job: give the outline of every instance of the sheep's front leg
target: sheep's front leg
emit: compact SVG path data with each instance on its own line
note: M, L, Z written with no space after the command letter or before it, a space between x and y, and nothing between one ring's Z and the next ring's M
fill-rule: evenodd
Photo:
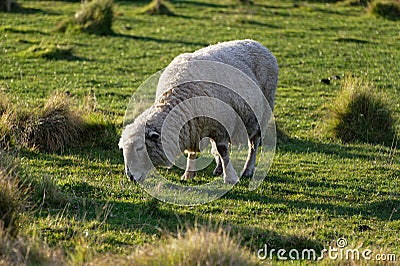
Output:
M215 159L216 164L216 168L214 169L213 174L215 176L220 176L223 172L223 168L222 161L218 152L216 143L214 142L216 141L211 140L211 146L212 144L211 152L213 155Z
M222 164L223 172L224 182L228 184L234 184L238 182L238 177L231 163L229 156L228 144L224 144L220 143L218 144L217 145L217 150L222 160Z
M181 180L187 180L192 179L195 177L196 173L196 153L194 152L188 152L187 163L187 164L185 172L181 178Z
M254 173L254 170L256 161L256 157L259 146L261 139L260 135L258 134L250 139L249 138L248 146L249 144L249 149L247 159L245 165L241 174L241 177L252 177Z

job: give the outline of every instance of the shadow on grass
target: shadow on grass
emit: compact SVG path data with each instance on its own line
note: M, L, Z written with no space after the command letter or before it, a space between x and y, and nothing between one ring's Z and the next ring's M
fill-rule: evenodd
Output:
M347 16L351 14L346 12L341 11L337 11L332 9L328 7L324 8L313 7L312 10L329 15L338 15Z
M106 186L97 186L85 181L81 181L70 184L58 185L49 180L47 185L43 185L35 179L32 186L41 190L35 193L38 209L31 214L35 216L45 218L51 216L56 219L61 215L64 221L68 221L65 226L49 226L43 229L44 235L52 236L57 235L54 239L61 240L68 240L82 233L77 225L83 223L93 225L93 230L105 230L109 232L130 233L136 231L151 238L155 236L160 239L167 234L175 235L186 228L201 226L213 228L222 227L235 236L239 235L241 244L256 252L266 244L271 248L297 249L312 248L319 252L323 247L322 243L311 238L288 234L281 234L276 231L258 226L240 225L233 222L223 222L219 219L213 218L224 212L225 208L216 202L211 204L197 207L184 207L167 204L151 197L144 192L140 186L134 183L121 183L121 189L110 189ZM107 244L128 245L133 245L132 239L127 240L123 237L113 237L107 239ZM247 200L258 200L250 195L243 195ZM68 223L76 224L72 228L68 227ZM53 198L47 198L50 191ZM235 195L235 200L242 199ZM234 193L226 198L232 197Z
M155 235L160 238L167 233L176 234L180 228L197 224L203 225L216 224L221 224L221 219L212 218L224 214L224 207L213 203L199 207L181 207L163 203L147 195L138 184L122 182L120 188L109 189L107 185L97 186L86 181L82 181L58 187L71 200L68 209L69 215L75 219L86 222L103 220L107 230L118 232L127 232L138 231L150 237ZM369 197L369 202L360 202L362 198L357 196L360 192L364 195L375 195L376 190L355 186L356 203L342 195L340 191L355 191L342 184L305 179L304 183L290 178L293 173L289 172L268 175L264 181L264 185L257 190L252 192L247 190L249 179L242 179L236 187L224 196L222 200L232 200L236 202L258 202L266 204L281 206L283 212L290 210L296 213L301 213L308 210L321 210L334 217L339 216L348 217L360 215L367 217L372 217L386 221L395 221L400 220L400 200L399 195L379 191L381 197L374 200L373 196ZM237 224L235 222L221 225L229 229L234 233L239 233L242 239L242 243L255 252L266 244L271 248L297 249L312 248L318 252L322 250L324 244L313 239L296 235L282 234L270 229ZM52 162L52 167L72 166L79 163L80 158L87 160L93 159L101 162L93 165L82 163L85 167L93 168L93 171L99 171L99 167L104 167L103 172L111 165L121 165L121 176L123 175L122 156L117 148L105 152L101 149L87 149L71 152L72 156L62 156L39 153L25 153L24 157L27 156L46 161ZM317 152L336 155L340 158L372 158L365 154L365 149L302 140L290 138L284 132L277 130L282 139L277 148L284 152L301 153ZM311 200L287 198L299 192L293 189L298 185L312 188L300 193ZM116 237L110 240L119 245L133 245L128 240ZM56 215L59 210L59 203L55 202L46 207L56 210L50 215ZM108 213L99 214L100 210L106 205L110 207ZM66 239L75 233L68 231L64 232ZM323 194L317 191L330 191L338 193ZM41 216L45 217L49 213L42 212ZM107 160L107 164L100 163ZM212 164L208 170L212 171ZM73 159L78 157L78 162Z
M82 200L81 207L71 206L70 213L75 219L90 223L92 221L97 222L102 219L106 225L107 230L119 232L127 232L138 231L152 237L156 236L160 239L167 234L175 235L187 228L199 226L203 226L207 228L213 228L222 227L234 236L240 236L241 245L248 247L251 251L256 251L268 244L268 248L283 248L289 250L294 248L299 249L310 248L314 249L318 252L323 249L323 244L310 238L287 234L283 235L273 230L226 222L222 222L218 219L213 218L212 213L206 213L196 214L192 211L193 207L176 207L161 202L153 198L143 199L138 203L119 201L91 200L89 201ZM109 206L109 212L99 215L103 206ZM131 243L118 240L118 245L133 245ZM187 211L176 211L177 208L181 209L186 209ZM94 188L84 188L87 185L83 185L84 189L89 190Z
M16 5L11 9L10 13L19 14L24 14L28 15L35 14L56 15L60 15L60 13L55 12L46 10L46 11L41 9L35 8L30 8L24 7L20 5Z
M232 232L239 235L241 237L242 243L245 246L256 253L260 249L264 249L266 244L268 249L267 254L263 253L259 254L263 256L267 255L266 260L272 259L276 259L276 253L271 253L274 255L270 258L268 251L275 249L275 251L279 249L284 249L288 251L292 249L295 249L300 251L306 249L312 249L316 251L318 257L324 247L323 243L320 242L307 237L303 237L294 235L284 235L280 234L273 230L268 229L264 229L248 226L238 226L232 225Z
M276 5L267 4L261 3L254 3L250 6L261 8L270 9L292 9L293 7L294 6L286 5L277 5L281 2L277 1L275 3Z
M186 4L199 7L219 8L225 8L230 7L227 5L219 4L211 2L202 2L190 0L181 0L177 1L171 0L172 3Z
M66 61L70 62L77 61L85 61L89 62L94 60L90 59L87 58L74 55L72 52L58 52L56 51L55 53L51 53L42 55L42 57L48 60L61 61Z
M274 29L280 29L283 27L278 26L268 23L261 22L251 19L242 19L237 21L240 23L246 25L250 25L266 27Z
M119 164L123 165L123 159L122 152L118 149L117 144L119 142L116 142L115 147L108 150L102 149L98 147L93 147L87 146L79 148L78 147L74 148L68 149L61 153L49 153L33 151L28 150L24 149L20 150L19 156L24 158L28 160L39 160L46 164L51 164L54 168L71 167L79 167L85 164L85 169L90 169L98 171L102 169L102 168L107 169L113 165ZM86 162L98 162L91 164ZM107 162L106 164L102 164L101 162ZM123 167L120 172L123 173ZM103 166L99 166L100 162Z
M7 26L3 27L0 27L0 33L1 31L14 33L29 34L36 34L49 35L49 33L35 29L29 29L19 28L15 28Z
M353 145L344 145L336 143L326 143L318 141L305 140L297 138L290 138L278 125L277 130L277 143L276 147L277 151L283 152L298 153L317 153L336 156L339 158L355 159L358 158L363 159L372 160L376 159L377 153L377 148L373 147L361 147Z
M354 38L338 38L334 40L337 42L349 43L364 44L373 44L373 42L365 40Z
M386 192L380 192L378 193L386 198L375 200L372 196L370 202L353 201L351 195L344 195L340 192L344 189L350 189L344 185L333 184L329 182L314 182L305 181L305 184L297 184L300 186L309 186L325 190L323 191L335 189L339 192L334 195L323 195L316 193L301 192L302 195L314 200L294 200L286 198L290 195L294 195L300 193L289 188L296 187L296 181L291 179L271 175L273 176L267 176L264 182L271 185L263 187L261 190L267 190L267 193L260 192L260 189L253 191L247 191L249 180L240 180L240 191L233 189L222 198L240 201L246 201L259 202L267 204L282 204L286 209L303 210L322 210L332 215L349 217L361 214L366 217L374 217L383 221L391 221L400 220L400 195ZM375 195L376 191L366 189L358 188L360 190L356 194L362 193L368 195ZM343 205L337 205L339 200Z
M316 142L306 140L296 139L291 139L283 145L278 145L277 150L282 152L301 153L321 153L329 155L333 155L342 158L346 158L353 159L357 158L364 159L369 159L371 160L375 158L375 156L371 154L370 155L366 154L365 148L353 147L349 146L345 146L337 144ZM373 152L372 150L368 152Z
M149 42L164 43L168 43L181 44L195 46L206 46L210 45L207 43L197 42L193 42L181 40L161 39L163 38L148 37L144 36L130 35L115 33L117 34L115 34L111 36L127 38L136 40Z
M306 0L305 2L316 3L335 3L343 1L344 0ZM302 3L305 1L301 0L293 0L294 4L295 3L299 2Z

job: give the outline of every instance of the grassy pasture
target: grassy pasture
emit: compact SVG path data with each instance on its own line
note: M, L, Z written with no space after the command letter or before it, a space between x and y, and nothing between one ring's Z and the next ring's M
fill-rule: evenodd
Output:
M218 225L240 239L241 246L250 250L256 260L256 252L266 244L269 248L298 249L313 248L317 250L333 245L340 236L347 239L349 248L369 248L376 253L395 253L400 262L400 158L397 140L386 145L346 144L323 137L318 129L325 120L326 104L333 101L340 88L341 80L331 80L329 85L319 82L329 77L351 75L367 80L386 93L392 101L395 114L400 117L400 48L400 22L369 16L365 7L340 1L253 0L254 5L243 5L235 0L171 0L175 16L152 16L141 13L148 1L115 1L115 19L111 36L53 32L57 24L74 14L80 7L80 2L60 1L18 1L24 10L0 14L0 90L15 104L28 110L44 105L54 91L68 94L76 106L87 106L88 95L95 95L93 112L114 124L119 129L107 145L88 140L84 147L67 149L60 153L46 153L22 148L15 156L27 181L37 190L30 194L31 203L20 219L20 234L39 238L56 251L61 249L66 261L75 264L83 264L94 257L99 261L107 251L122 257L147 244L169 242L171 236L196 225ZM196 207L183 207L166 204L152 198L124 176L122 155L117 146L126 107L134 91L147 77L166 66L176 55L222 41L247 38L255 39L270 49L278 59L280 72L275 111L279 134L274 162L263 184L254 192L247 191L248 180L243 180L219 200ZM194 183L210 180L211 166ZM181 173L173 170L169 178L177 180ZM325 259L326 264L338 262Z

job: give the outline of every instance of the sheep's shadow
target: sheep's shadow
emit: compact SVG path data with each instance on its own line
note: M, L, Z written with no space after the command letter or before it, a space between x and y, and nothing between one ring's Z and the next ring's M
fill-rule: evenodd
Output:
M351 197L347 199L346 195L342 195L342 191L350 190L348 185L336 183L306 179L303 181L290 177L300 174L293 170L286 170L283 172L276 168L266 176L262 185L257 190L250 192L248 188L250 180L243 177L237 185L239 189L233 189L223 197L234 200L261 202L267 204L281 204L290 209L303 210L313 209L322 210L333 215L338 215L348 217L361 214L367 217L374 217L381 220L400 220L400 196L397 192L383 191L378 188L355 186L357 193L362 193L366 195L374 195L379 194L381 198L378 201L371 197L369 202L353 204ZM308 154L317 153L329 155L344 159L360 159L374 161L383 159L378 157L387 155L377 153L377 148L373 147L366 147L342 145L333 143L325 143L294 138L289 137L285 132L278 127L277 130L278 140L276 150L277 153ZM305 186L309 187L316 193L301 192L301 194L307 198L313 198L313 200L291 200L288 196L300 193L293 188ZM337 193L332 193L326 194L325 191L337 191ZM338 205L333 202L337 201L345 203ZM400 172L395 170L394 175L400 175Z

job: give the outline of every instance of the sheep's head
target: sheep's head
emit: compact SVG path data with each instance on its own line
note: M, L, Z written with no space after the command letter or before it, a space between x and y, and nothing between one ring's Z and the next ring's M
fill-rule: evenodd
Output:
M126 175L133 181L142 182L153 168L157 166L167 166L171 164L166 158L162 148L161 137L159 132L146 126L146 122L139 117L131 124L124 129L119 143L119 148L122 149L124 158L125 168Z

